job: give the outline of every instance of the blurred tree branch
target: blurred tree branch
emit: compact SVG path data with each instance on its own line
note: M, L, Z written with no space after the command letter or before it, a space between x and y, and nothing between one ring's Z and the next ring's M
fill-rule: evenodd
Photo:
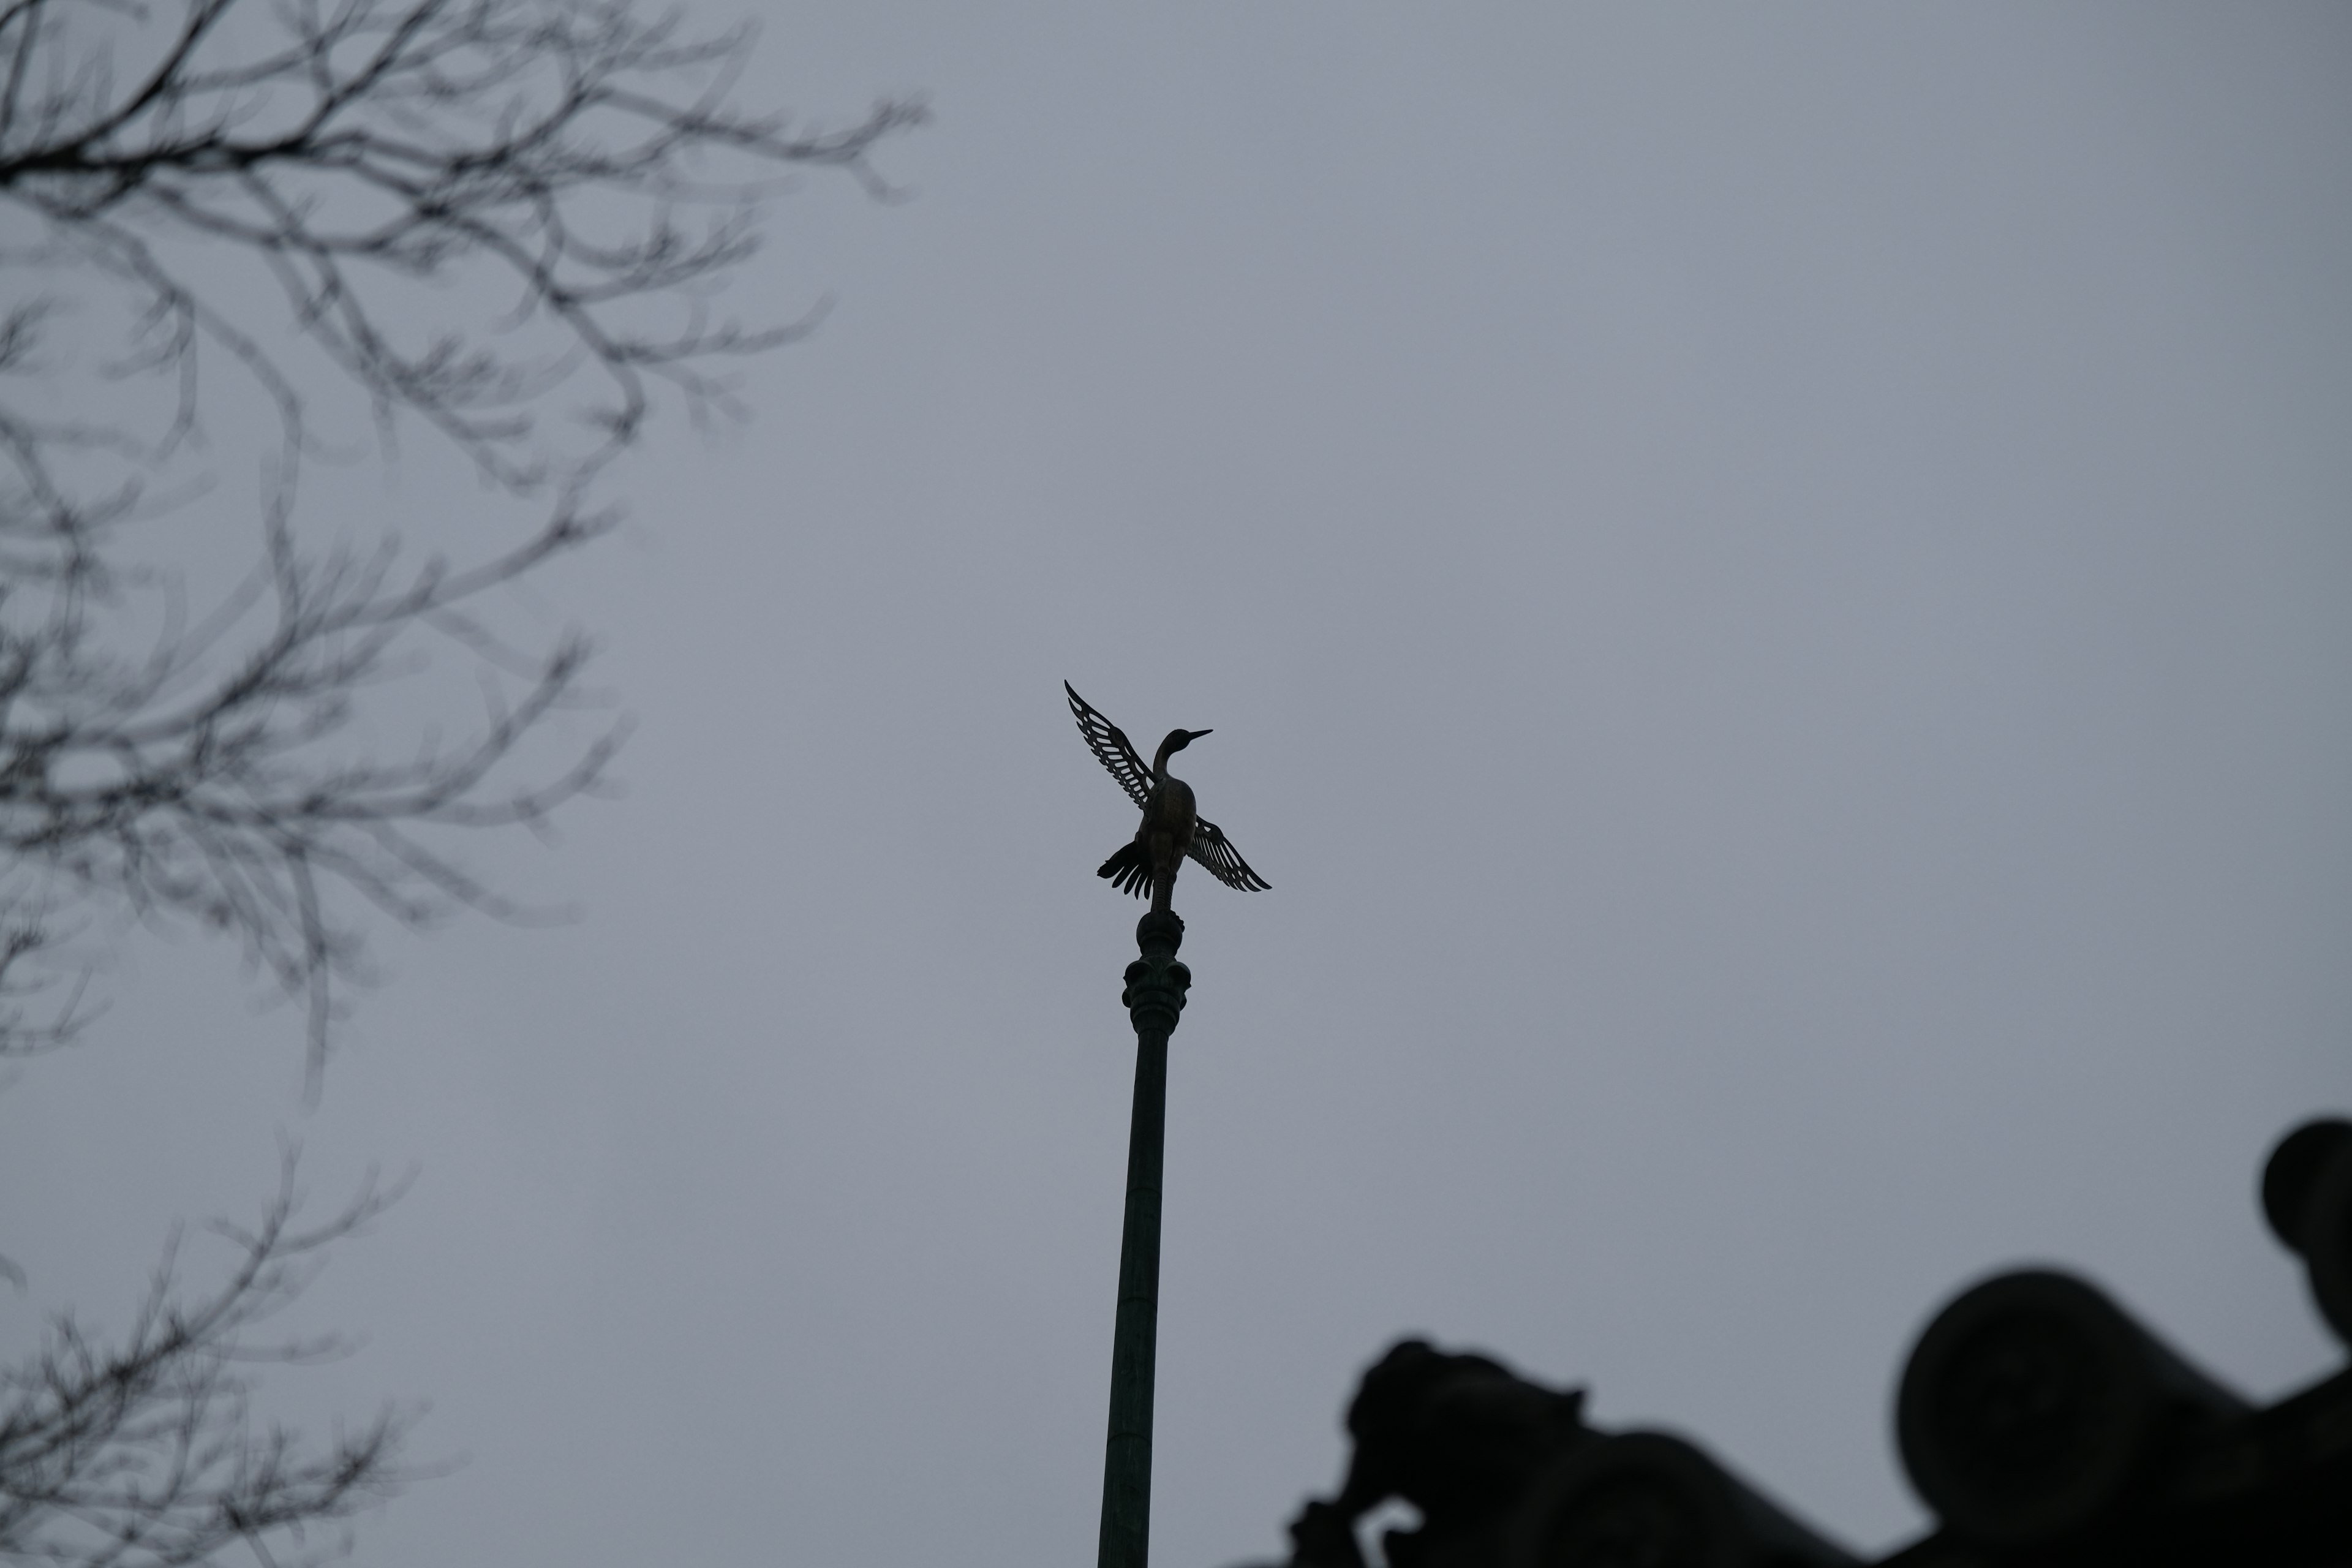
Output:
M578 701L589 643L576 632L518 647L489 619L487 596L595 537L611 523L591 486L667 390L696 417L733 406L716 365L807 331L814 314L755 329L712 313L711 290L755 248L758 208L797 169L830 169L887 198L871 153L926 111L891 100L844 129L805 128L730 106L747 35L688 37L674 15L646 20L628 0L0 0L0 265L52 281L0 313L0 1056L50 1047L84 1020L79 990L45 1013L24 998L67 984L51 933L58 911L92 906L227 931L278 990L305 999L314 1091L341 983L365 977L362 911L416 924L459 906L517 913L430 840L433 830L542 823L555 805L595 786L619 737L613 728L556 757L525 748L552 713ZM312 545L296 521L297 474L322 453L316 399L354 390L384 451L413 424L453 444L491 489L535 510L524 534L404 559L396 539ZM239 418L255 407L273 431L245 574L200 594L140 552L205 482L180 476L215 409ZM472 668L485 703L469 731L388 750L375 733L434 646ZM95 363L94 410L63 395L57 321L97 314L115 324L119 346Z
M158 1568L213 1562L221 1551L242 1544L267 1568L322 1561L339 1549L318 1536L415 1478L397 1462L408 1420L391 1410L319 1446L281 1426L257 1431L247 1410L258 1364L314 1363L349 1349L333 1337L257 1342L253 1333L300 1295L331 1243L360 1232L400 1194L370 1183L323 1224L299 1228L293 1150L283 1158L279 1192L256 1228L212 1226L239 1254L225 1283L187 1300L177 1288L175 1237L126 1336L110 1344L66 1316L56 1321L39 1352L0 1373L0 1560L68 1568Z

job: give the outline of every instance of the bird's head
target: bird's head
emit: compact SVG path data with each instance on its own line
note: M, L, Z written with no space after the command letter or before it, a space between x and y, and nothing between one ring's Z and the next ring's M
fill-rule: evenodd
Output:
M1213 732L1207 729L1192 731L1178 729L1170 731L1160 746L1154 765L1155 771L1164 766L1168 757L1190 745L1192 741Z

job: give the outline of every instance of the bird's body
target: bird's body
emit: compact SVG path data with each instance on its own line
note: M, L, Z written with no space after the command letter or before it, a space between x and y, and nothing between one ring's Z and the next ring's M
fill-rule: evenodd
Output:
M1108 859L1098 873L1111 880L1116 889L1139 896L1164 878L1171 884L1176 869L1190 850L1199 829L1195 795L1188 784L1167 773L1166 764L1169 752L1190 742L1189 732L1177 730L1162 743L1151 768L1152 784L1143 804L1141 820L1134 838Z
M1115 852L1097 870L1119 890L1139 897L1150 890L1155 909L1166 909L1177 870L1187 855L1202 863L1227 885L1244 891L1261 890L1270 886L1248 867L1214 825L1199 818L1193 789L1167 771L1170 756L1209 731L1171 731L1159 747L1148 770L1124 733L1086 703L1065 683L1074 715L1096 755L1141 808L1141 820L1133 839Z

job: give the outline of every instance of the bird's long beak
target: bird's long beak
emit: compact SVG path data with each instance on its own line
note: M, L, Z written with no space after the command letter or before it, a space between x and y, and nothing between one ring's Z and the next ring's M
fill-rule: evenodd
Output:
M1199 731L1188 732L1188 739L1195 740L1213 732L1213 730L1205 729Z

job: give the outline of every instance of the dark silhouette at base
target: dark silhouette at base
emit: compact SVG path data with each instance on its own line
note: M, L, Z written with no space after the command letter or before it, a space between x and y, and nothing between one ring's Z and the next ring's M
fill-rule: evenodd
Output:
M1582 1420L1583 1391L1553 1391L1521 1378L1486 1355L1442 1352L1424 1341L1402 1341L1366 1373L1346 1417L1353 1449L1347 1478L1335 1500L1309 1501L1290 1528L1297 1568L1362 1568L1355 1525L1365 1513L1393 1498L1409 1502L1423 1517L1417 1530L1388 1531L1382 1552L1391 1565L1496 1561L1511 1512L1531 1482L1555 1460L1598 1439Z
M2352 1369L2259 1409L2193 1364L2091 1283L2063 1272L2036 1268L1997 1275L1961 1292L1927 1324L1904 1369L1896 1405L1897 1443L1907 1475L1939 1522L1928 1536L1877 1561L1877 1568L2345 1568L2352 1563ZM1338 1496L1308 1502L1291 1525L1291 1568L1365 1568L1358 1525L1378 1505L1401 1499L1421 1513L1417 1528L1388 1531L1381 1543L1387 1568L1829 1568L1864 1562L1803 1525L1691 1441L1664 1432L1603 1432L1583 1423L1583 1392L1544 1389L1483 1354L1446 1352L1407 1339L1367 1372L1346 1420L1354 1452ZM2337 1337L2352 1344L2352 1122L2326 1118L2298 1128L2275 1149L2262 1180L2262 1206L2274 1234L2302 1258L2317 1307Z

